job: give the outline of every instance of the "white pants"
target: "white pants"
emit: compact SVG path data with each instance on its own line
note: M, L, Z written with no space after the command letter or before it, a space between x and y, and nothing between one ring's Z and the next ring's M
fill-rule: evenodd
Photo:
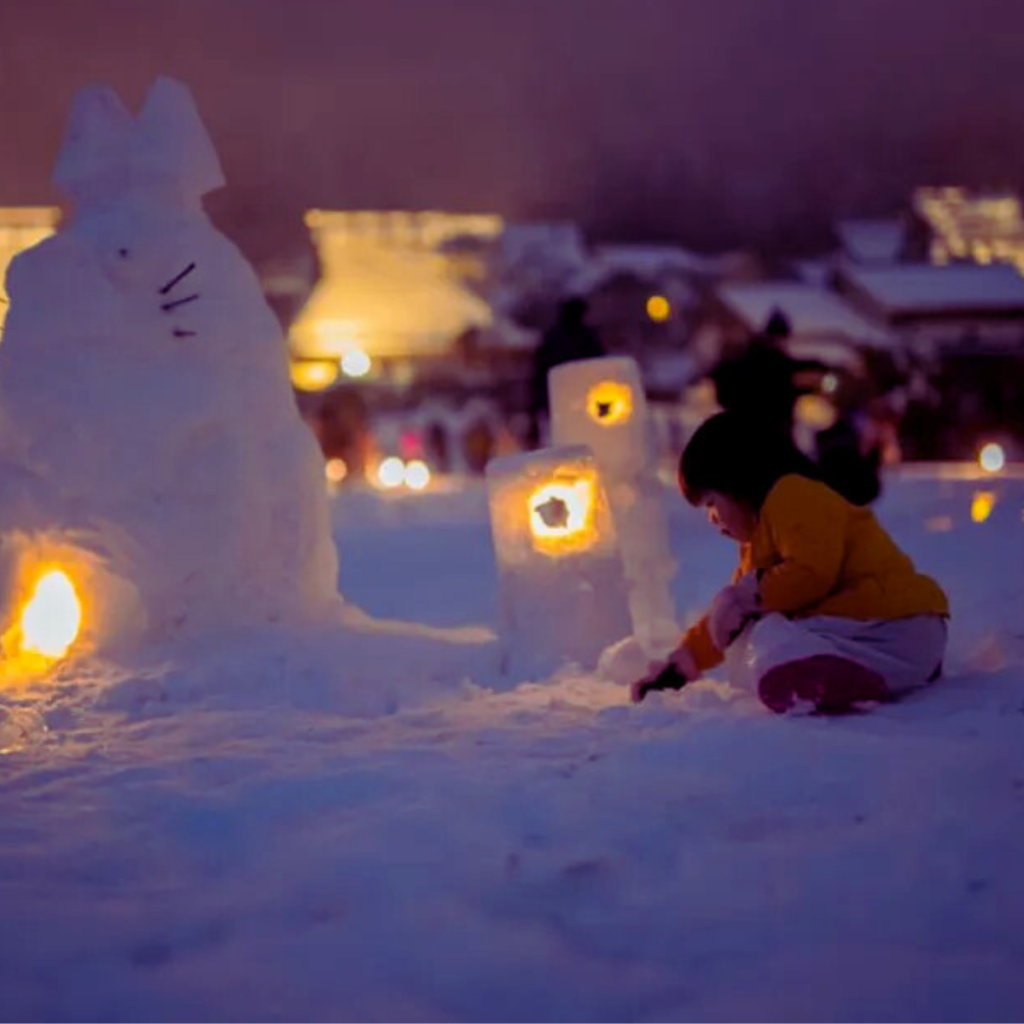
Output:
M894 620L856 620L840 617L820 616L792 621L780 614L771 614L748 625L726 652L725 668L730 682L757 694L759 680L771 669L782 664L817 655L835 655L854 661L880 674L894 696L924 685L936 675L945 652L947 629L945 618L939 615L922 615Z

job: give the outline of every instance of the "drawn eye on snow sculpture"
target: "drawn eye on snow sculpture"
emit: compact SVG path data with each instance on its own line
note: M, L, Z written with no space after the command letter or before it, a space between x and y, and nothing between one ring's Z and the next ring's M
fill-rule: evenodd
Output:
M551 672L566 660L592 667L603 648L631 631L618 539L601 476L591 452L583 446L570 446L495 458L486 465L493 542L497 561L501 601L502 636L508 670L520 676Z
M587 411L593 421L605 427L610 427L627 422L633 414L633 391L629 384L612 380L605 380L591 387L587 394L586 401Z

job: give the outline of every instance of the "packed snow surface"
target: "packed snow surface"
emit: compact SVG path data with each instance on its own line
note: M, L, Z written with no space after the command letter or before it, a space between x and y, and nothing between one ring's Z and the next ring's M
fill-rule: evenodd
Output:
M128 659L68 663L33 689L0 694L0 1014L4 1019L677 1020L1010 1020L1024 1012L1024 889L1019 882L1024 839L1024 482L905 476L889 481L879 514L920 564L947 585L954 611L946 679L899 704L844 718L777 717L715 678L632 707L622 687L573 670L515 685L499 678L492 656L498 592L482 485L465 485L418 496L344 492L333 507L343 593L367 614L342 628L276 626L166 642ZM685 620L715 591L732 566L733 550L677 499L671 499L676 599Z

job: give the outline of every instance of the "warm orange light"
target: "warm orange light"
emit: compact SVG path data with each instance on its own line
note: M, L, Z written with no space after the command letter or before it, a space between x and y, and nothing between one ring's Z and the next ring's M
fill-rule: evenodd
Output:
M339 369L337 362L329 360L304 360L291 362L290 371L291 380L294 387L303 391L312 392L324 390L334 384L338 377Z
M21 652L40 655L55 660L64 656L77 637L81 627L82 612L80 600L71 581L65 573L57 568L43 574L37 582L20 616L19 647Z
M8 310L9 302L4 285L7 268L11 260L20 252L37 244L53 234L61 212L58 207L0 207L0 329L3 325Z
M653 322L660 323L665 321L671 316L671 306L667 298L662 295L652 295L647 299L646 306L646 311L648 316Z
M553 481L534 490L529 497L529 524L535 547L553 554L582 550L592 545L596 539L595 518L596 507L594 481L588 477L565 481Z
M795 407L795 415L798 422L817 430L827 429L835 424L837 415L835 407L832 402L819 394L806 394L799 397Z
M339 484L344 481L348 474L348 467L344 460L339 458L331 458L325 464L325 476L328 482L334 484Z
M625 422L631 417L633 409L633 397L631 388L626 384L614 381L604 381L593 386L587 394L587 410L592 419L604 426L612 426Z
M978 523L983 523L988 519L995 506L997 498L995 492L989 491L978 491L973 496L971 508L971 517L973 522Z

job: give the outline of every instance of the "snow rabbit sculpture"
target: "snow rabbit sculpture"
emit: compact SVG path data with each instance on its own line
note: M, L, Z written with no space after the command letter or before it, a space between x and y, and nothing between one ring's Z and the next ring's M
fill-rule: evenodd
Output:
M93 86L77 95L53 180L74 203L74 217L58 234L16 258L7 276L11 306L0 348L0 631L8 627L29 564L68 563L83 601L83 629L97 645L126 629L157 638L187 629L256 622L319 620L337 606L337 563L329 528L321 454L294 406L281 330L263 298L255 274L235 246L213 228L202 208L202 195L224 183L219 161L185 86L163 78L153 85L137 118L131 115L111 88Z

